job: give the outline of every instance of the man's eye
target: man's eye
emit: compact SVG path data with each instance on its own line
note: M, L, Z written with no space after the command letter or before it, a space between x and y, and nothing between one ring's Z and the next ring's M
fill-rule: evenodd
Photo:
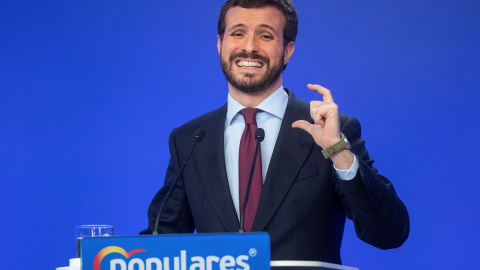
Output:
M273 37L269 35L262 35L261 37L266 40L270 40L274 38Z
M241 33L233 33L232 36L236 37L240 37L244 35Z

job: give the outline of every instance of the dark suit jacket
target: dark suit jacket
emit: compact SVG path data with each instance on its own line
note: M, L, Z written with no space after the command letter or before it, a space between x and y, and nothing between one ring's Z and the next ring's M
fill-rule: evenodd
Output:
M252 231L267 231L271 238L271 260L316 260L341 264L340 251L346 215L353 220L358 237L374 246L384 249L399 247L408 238L409 228L409 220L406 208L398 197L390 181L378 174L360 136L360 124L356 119L340 114L341 130L352 144L352 152L359 158L360 167L354 180L346 181L338 179L331 162L323 157L321 149L307 132L290 127L293 122L300 119L311 121L309 104L295 96L287 90L289 98L287 107L267 173L257 213L253 225ZM179 168L186 158L192 146L194 133L197 128L203 128L207 131L204 139L198 144L190 160L163 210L160 220L159 229L160 233L190 233L196 229L198 233L217 232L238 232L239 223L229 189L224 158L224 126L227 109L227 104L220 108L199 117L173 130L169 140L171 158L169 163L164 186L153 199L148 211L149 227L140 233L153 233L158 208Z

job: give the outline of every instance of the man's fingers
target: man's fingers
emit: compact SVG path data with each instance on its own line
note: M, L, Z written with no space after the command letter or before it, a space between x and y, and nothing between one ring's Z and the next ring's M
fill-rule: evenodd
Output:
M292 127L295 128L300 128L306 131L310 134L312 134L311 131L313 127L313 125L307 121L303 120L298 120L293 123L292 122Z
M313 100L310 102L310 106L311 108L314 107L318 107L323 105L326 104L326 103L322 101Z
M323 96L323 101L326 102L334 102L330 90L328 90L328 89L316 84L307 84L307 87L311 90L317 91L319 93Z
M322 126L322 127L325 126L325 122L326 118L324 113L320 111L313 111L311 114L315 124L318 124Z
M338 110L338 106L334 103L325 103L321 102L324 104L316 106L311 103L310 113L312 118L316 124L320 124L320 125L324 126L325 120L326 119L335 114Z

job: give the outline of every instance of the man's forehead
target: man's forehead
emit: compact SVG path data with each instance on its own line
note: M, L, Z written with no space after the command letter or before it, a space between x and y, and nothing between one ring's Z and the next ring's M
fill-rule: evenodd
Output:
M269 26L269 28L278 28L279 31L282 31L286 23L286 19L283 13L278 9L272 6L268 6L256 8L244 8L237 6L229 9L226 14L225 21L227 30L239 26L245 26L255 24L258 26L263 27Z

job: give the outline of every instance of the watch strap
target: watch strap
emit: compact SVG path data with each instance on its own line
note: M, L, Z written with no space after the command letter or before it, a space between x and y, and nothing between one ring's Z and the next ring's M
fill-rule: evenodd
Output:
M324 148L322 151L323 154L326 159L330 158L336 154L346 149L350 149L351 148L350 144L342 132L341 137L341 141L328 148Z

